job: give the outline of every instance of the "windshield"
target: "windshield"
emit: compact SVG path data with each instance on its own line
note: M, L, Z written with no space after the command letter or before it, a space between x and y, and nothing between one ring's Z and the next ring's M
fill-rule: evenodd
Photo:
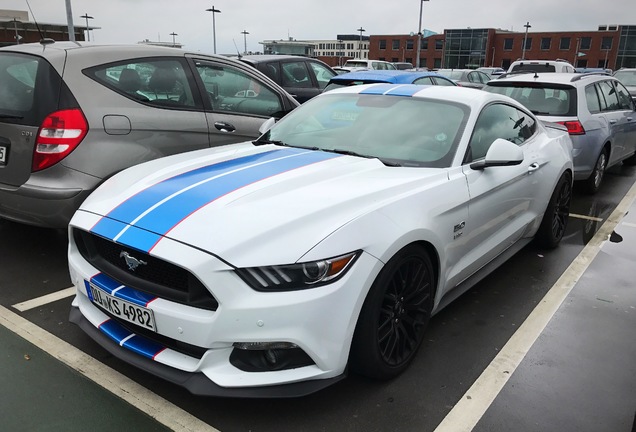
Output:
M623 85L628 86L636 86L636 70L632 71L617 71L614 75L614 77L620 80Z
M448 167L451 163L469 112L469 107L449 102L408 97L367 94L356 94L328 93L309 101L286 116L258 141L269 141L290 146L343 153L353 153L359 156L377 158L388 165L436 167Z
M347 67L361 67L365 68L368 67L368 63L365 61L355 61L350 60L346 61L344 66Z

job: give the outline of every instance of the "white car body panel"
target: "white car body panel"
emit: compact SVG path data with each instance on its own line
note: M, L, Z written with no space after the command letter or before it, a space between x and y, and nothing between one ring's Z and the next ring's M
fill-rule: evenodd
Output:
M146 163L115 175L87 199L71 221L69 255L70 276L78 291L73 304L94 327L101 327L110 318L90 301L86 288L87 282L104 276L80 252L73 235L77 229L109 239L131 254L142 252L187 270L199 279L218 302L217 310L205 310L159 297L148 302L160 335L206 349L200 359L167 348L149 356L155 361L186 372L200 372L222 388L251 388L338 377L345 373L352 337L363 302L383 265L402 248L415 242L427 242L433 251L439 276L433 312L443 305L443 297L521 239L529 239L536 233L555 185L565 171L572 170L571 143L566 133L537 125L538 133L524 144L522 164L477 170L461 163L470 135L461 139L451 168L394 167L384 165L380 160L269 145L257 146L247 143L182 154ZM234 268L281 265L325 259L356 251L361 251L351 268L339 279L316 288L263 293L253 289L238 276ZM276 342L296 343L316 364L270 372L251 372L238 369L229 360L235 342ZM518 107L512 100L473 90L428 87L422 91L430 98L455 98L473 109L465 127L470 131L484 105L500 100ZM356 94L365 85L336 91Z

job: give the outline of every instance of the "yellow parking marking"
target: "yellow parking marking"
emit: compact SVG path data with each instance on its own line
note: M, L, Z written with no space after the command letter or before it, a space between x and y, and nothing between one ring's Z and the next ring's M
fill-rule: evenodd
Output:
M473 429L500 392L565 299L606 242L615 228L624 217L636 198L636 182L599 230L561 276L493 360L437 427L434 432L469 432Z
M66 289L49 294L23 302L12 305L13 308L18 310L18 311L22 312L51 303L55 301L69 297L74 295L76 291L75 287L71 287Z
M21 337L40 348L94 382L127 402L165 426L175 431L186 432L217 432L219 431L123 375L84 353L70 344L39 327L6 308L0 305L0 324Z
M581 219L589 220L597 222L602 222L603 220L602 218L585 215L576 214L574 213L570 213L569 216L570 217Z

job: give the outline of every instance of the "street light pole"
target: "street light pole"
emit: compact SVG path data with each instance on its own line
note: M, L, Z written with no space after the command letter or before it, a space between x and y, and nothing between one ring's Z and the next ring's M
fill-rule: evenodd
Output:
M213 17L213 42L214 54L216 54L217 53L216 48L216 41L215 22L215 14L217 13L221 13L221 11L212 6L212 8L208 9L206 9L206 11L211 12Z
M179 35L174 32L170 33L171 37L172 35L173 41L173 47L176 47L175 37Z
M85 15L82 15L81 18L85 18L86 20L86 27L87 41L90 42L90 38L89 23L88 19L95 19L91 16L89 16L86 12Z
M17 24L22 22L18 21L16 18L12 18L14 19L12 20L14 24L15 36L16 44L19 44L20 38L18 32Z
M245 30L244 30L240 33L244 35L244 54L247 54L247 50L246 35L251 34Z
M416 50L417 48L416 57L416 63L415 67L418 68L420 67L420 52L421 48L422 28L422 22L423 2L426 1L430 1L428 0L420 0L419 22L418 24L417 39Z
M525 28L525 33L523 45L522 54L522 60L525 59L526 46L527 40L528 29L532 27L531 26L528 21L524 26Z
M359 50L359 57L361 60L362 56L362 33L366 31L366 30L362 28L362 26L356 30L360 32Z

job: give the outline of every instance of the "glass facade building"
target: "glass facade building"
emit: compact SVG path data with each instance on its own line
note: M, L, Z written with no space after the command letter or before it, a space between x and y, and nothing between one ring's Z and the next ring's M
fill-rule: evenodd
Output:
M629 68L636 68L636 26L621 26L620 28L619 45L617 59L616 63L617 69L622 67Z
M444 67L449 68L475 68L487 65L486 60L487 54L489 29L458 29L456 30L444 30L444 36L445 40Z

